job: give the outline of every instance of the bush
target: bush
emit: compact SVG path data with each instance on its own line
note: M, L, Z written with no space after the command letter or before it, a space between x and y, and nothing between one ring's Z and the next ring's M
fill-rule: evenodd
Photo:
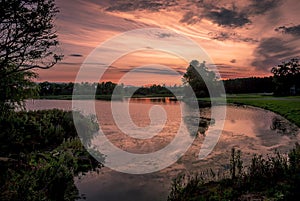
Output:
M59 110L44 110L46 111L16 112L8 111L0 117L0 194L0 200L72 200L77 200L79 192L74 184L73 178L81 172L86 172L92 170L97 170L101 167L100 163L91 157L81 143L81 141L77 135L72 116L72 112L68 112ZM98 125L92 120L76 112L75 115L79 115L78 121L83 125L86 133L86 138L81 140L89 141L98 129Z
M71 111L64 111L55 109L53 110L30 111L28 112L24 111L18 112L8 112L0 117L0 155L5 156L13 154L28 153L35 150L50 150L61 144L65 139L77 137L76 127L75 128ZM98 125L85 117L78 113L74 114L79 116L80 122L83 127L87 137L84 141L87 141L91 139L94 132L98 131Z
M300 195L300 145L296 144L295 148L289 152L288 157L287 157L276 152L275 155L266 157L254 155L251 164L248 168L243 168L240 159L240 151L236 152L232 150L231 166L230 170L231 174L231 178L227 178L217 181L213 181L205 182L197 176L187 177L181 176L175 179L172 185L171 192L167 201L209 200L250 200L254 199L263 200L298 200Z

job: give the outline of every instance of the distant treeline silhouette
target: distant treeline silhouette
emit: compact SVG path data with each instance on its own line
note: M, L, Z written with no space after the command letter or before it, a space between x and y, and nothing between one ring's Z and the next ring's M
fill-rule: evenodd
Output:
M224 81L224 85L226 92L227 93L231 94L248 93L270 93L274 92L274 86L273 77L271 76L269 77L265 77L261 78L259 77L239 78L226 80Z
M136 86L126 86L122 84L119 85L115 83L108 81L109 82L94 83L90 83L86 82L82 83L57 83L45 82L39 83L39 95L42 96L70 95L72 95L74 87L79 90L83 93L87 95L93 94L98 95L113 95L114 89L117 94L128 95L133 94L137 96L156 95L161 95L172 96L170 90L174 91L175 90L181 90L182 92L182 87L177 85L171 86L166 87L165 85L155 85L138 87Z
M111 95L116 88L121 94L126 95L134 94L136 96L153 96L157 95L168 96L172 96L174 91L179 94L183 94L184 88L180 85L169 86L161 85L141 86L143 87L119 85L115 83L108 81L109 82L95 83L86 83L88 82L80 83L59 83L43 82L38 84L40 89L38 94L41 96L71 95L72 96L74 85L77 85L76 88L83 88L86 90L82 90L87 94L94 93L96 87L96 95ZM240 78L225 80L223 82L226 92L230 94L249 93L270 93L274 92L273 76L260 78L258 77Z

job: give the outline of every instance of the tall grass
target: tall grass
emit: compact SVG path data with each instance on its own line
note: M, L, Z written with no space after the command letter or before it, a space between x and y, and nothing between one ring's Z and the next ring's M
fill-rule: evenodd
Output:
M298 200L300 195L300 145L296 144L294 149L291 150L288 155L284 155L277 152L271 156L254 155L249 167L243 167L240 157L240 152L233 149L230 162L230 177L221 179L217 181L213 180L208 181L198 175L190 176L180 176L174 180L172 186L168 201L181 201L204 200Z

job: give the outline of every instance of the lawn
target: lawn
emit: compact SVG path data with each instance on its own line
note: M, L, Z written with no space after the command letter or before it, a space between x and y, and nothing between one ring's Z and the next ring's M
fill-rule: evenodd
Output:
M300 127L300 96L281 97L277 97L260 95L251 95L243 94L241 95L228 95L227 98L227 102L229 103L240 104L249 105L262 108L268 110L272 111L278 114L279 114L295 124Z

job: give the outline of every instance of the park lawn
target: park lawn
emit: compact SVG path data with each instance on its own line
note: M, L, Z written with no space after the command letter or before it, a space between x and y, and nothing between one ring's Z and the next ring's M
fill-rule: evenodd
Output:
M228 96L227 98L227 102L230 103L238 104L249 105L262 108L268 110L272 111L278 114L279 114L295 124L300 127L300 96L284 97L262 96L255 96L257 97L244 95L239 96Z

